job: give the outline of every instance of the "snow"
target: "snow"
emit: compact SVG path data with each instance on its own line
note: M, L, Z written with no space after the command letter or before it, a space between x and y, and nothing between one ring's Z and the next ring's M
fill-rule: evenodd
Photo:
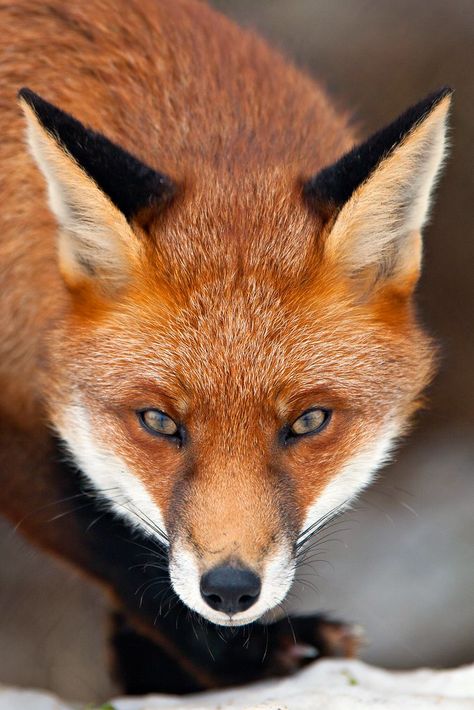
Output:
M430 670L426 669L404 672L391 672L374 667L357 660L323 660L313 664L294 676L286 679L256 684L242 688L183 697L158 695L141 698L122 698L110 701L115 710L160 710L169 708L175 710L355 710L374 707L386 710L430 710L437 708L448 710L474 709L474 665L467 666L452 670ZM0 687L0 710L78 710L81 706L61 701L46 692Z

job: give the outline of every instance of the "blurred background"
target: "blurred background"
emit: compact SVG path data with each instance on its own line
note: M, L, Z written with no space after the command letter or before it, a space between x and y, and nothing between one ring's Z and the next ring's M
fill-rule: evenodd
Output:
M364 626L368 644L361 655L372 663L393 668L407 668L424 665L451 666L474 660L474 191L473 178L474 148L474 3L470 0L260 0L214 0L213 5L245 25L256 29L312 75L321 80L340 107L351 110L362 137L379 128L432 90L448 83L456 89L452 119L452 150L438 194L431 224L425 231L425 264L418 297L423 320L442 345L441 371L429 392L429 408L418 416L417 427L373 486L322 540L311 569L296 587L289 609L324 610ZM3 523L0 532L0 682L49 688L67 697L88 700L113 694L114 689L106 674L106 608L98 592L61 565L35 551Z

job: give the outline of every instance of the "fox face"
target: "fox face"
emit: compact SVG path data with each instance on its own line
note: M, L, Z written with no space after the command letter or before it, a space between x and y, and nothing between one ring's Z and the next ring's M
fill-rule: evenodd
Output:
M367 485L407 426L432 371L433 345L417 324L411 299L420 270L420 231L426 219L432 189L443 158L450 92L445 90L427 98L385 129L312 177L281 165L233 172L204 165L199 176L180 184L159 173L26 89L19 93L27 121L30 148L47 181L50 205L59 223L58 260L66 287L59 312L45 345L43 379L49 417L80 467L118 513L168 546L170 576L174 589L187 605L215 624L236 625L252 622L282 602L292 584L300 546Z

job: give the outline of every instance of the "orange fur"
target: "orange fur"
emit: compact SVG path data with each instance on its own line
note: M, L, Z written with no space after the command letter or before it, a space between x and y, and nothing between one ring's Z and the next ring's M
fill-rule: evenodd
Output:
M199 557L201 570L234 556L260 572L263 561L283 535L294 541L308 509L353 453L370 445L389 417L402 430L432 372L432 345L414 319L411 296L419 265L414 256L394 279L374 285L371 274L355 279L346 269L347 261L339 234L351 234L352 223L338 225L338 239L324 215L315 216L301 198L301 182L343 154L354 142L345 118L337 113L320 87L257 39L195 0L98 0L79 2L20 0L14 3L0 1L1 43L9 48L1 63L1 166L0 407L19 428L38 430L52 422L60 428L72 397L80 393L98 440L121 458L160 507L172 536L184 536ZM131 226L120 223L131 248L124 258L129 272L114 294L80 278L62 257L63 282L56 256L56 224L47 207L43 181L25 146L24 123L14 95L24 84L173 178L179 186L179 196L164 214L141 213ZM161 408L187 425L190 444L180 449L165 440L151 437L140 428L133 411L146 406ZM276 432L310 406L334 408L331 424L319 435L285 448L277 446ZM79 169L70 176L72 188L79 190L84 178Z

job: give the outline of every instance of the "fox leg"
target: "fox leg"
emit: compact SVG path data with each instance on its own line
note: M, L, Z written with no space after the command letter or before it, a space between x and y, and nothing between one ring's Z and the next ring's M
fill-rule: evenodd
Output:
M199 658L200 668L209 667L215 678L214 687L234 686L269 678L290 675L320 657L351 657L356 654L360 641L359 632L349 625L329 619L323 615L311 615L281 620L267 626L256 624L250 629L220 630L210 627L206 630L190 628L189 619L177 626L175 634L191 643L195 634L195 653ZM113 629L111 637L114 673L127 694L145 695L153 692L178 693L195 692L203 688L189 675L183 674L182 668L170 660L161 647L142 634L141 635L122 613L113 615Z

